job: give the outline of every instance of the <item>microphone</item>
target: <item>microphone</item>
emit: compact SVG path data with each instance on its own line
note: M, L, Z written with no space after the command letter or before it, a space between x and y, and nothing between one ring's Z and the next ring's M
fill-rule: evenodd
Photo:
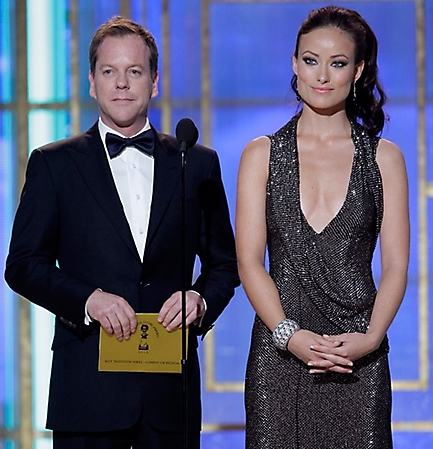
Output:
M180 145L180 150L183 154L196 143L199 135L198 130L193 121L189 118L182 118L178 123L176 127L176 137Z
M186 315L186 291L187 287L186 272L187 263L186 258L187 253L186 248L186 179L185 170L186 166L187 150L193 146L198 141L198 131L192 120L188 118L183 118L178 123L176 127L176 137L180 145L181 166L180 169L180 185L181 189L180 193L181 207L181 277L182 281L181 300L181 309L182 327L181 331L182 351L181 367L182 379L182 448L187 449L188 434L187 399L187 392L188 388L187 379L188 364L187 357Z

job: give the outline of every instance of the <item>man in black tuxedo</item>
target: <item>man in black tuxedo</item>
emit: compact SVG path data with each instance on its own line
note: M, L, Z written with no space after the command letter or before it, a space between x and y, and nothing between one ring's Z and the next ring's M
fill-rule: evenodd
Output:
M100 120L84 134L47 145L32 152L28 164L25 183L15 218L5 274L6 281L16 292L52 312L56 317L47 425L53 431L54 449L136 448L175 449L182 447L182 378L180 374L98 372L99 326L120 340L129 338L137 327L136 312L156 312L161 323L170 331L181 327L182 296L180 155L178 142L174 137L157 132L150 124L147 115L149 100L158 94L158 51L152 35L135 22L116 16L97 30L90 45L90 94L99 104ZM197 350L197 336L207 333L230 300L239 281L237 273L233 234L217 156L214 151L196 144L189 150L186 168L185 194L186 208L186 267L188 291L186 295L186 323L189 327L187 388L188 396L188 448L199 448L201 418L200 377ZM201 260L200 274L192 285L193 269L196 256ZM131 138L142 133L139 144L131 139L123 143L117 136Z

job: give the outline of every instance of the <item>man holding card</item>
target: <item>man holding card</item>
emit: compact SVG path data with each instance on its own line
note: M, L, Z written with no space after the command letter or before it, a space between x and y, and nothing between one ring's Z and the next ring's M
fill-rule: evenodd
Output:
M181 160L178 142L174 137L157 132L148 121L148 102L158 94L158 51L152 35L135 22L116 16L98 28L90 45L90 94L98 103L100 118L86 133L34 150L29 159L24 187L14 223L5 276L8 283L19 294L56 315L47 427L53 430L54 449L171 449L180 447L182 428L181 411L182 383L180 374L121 372L102 372L98 370L99 338L100 327L120 340L129 339L137 329L136 312L158 313L158 321L170 332L181 327L182 259L180 169ZM239 282L237 273L233 234L217 154L199 144L189 149L186 182L186 323L189 327L188 358L188 413L189 449L199 448L201 419L200 378L197 350L197 337L207 332L226 306ZM201 268L196 281L192 281L196 256L201 261Z

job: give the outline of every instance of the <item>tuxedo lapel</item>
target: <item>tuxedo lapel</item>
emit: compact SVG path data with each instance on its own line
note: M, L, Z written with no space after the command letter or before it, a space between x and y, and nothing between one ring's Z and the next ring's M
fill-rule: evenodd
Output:
M180 177L181 161L179 149L177 143L173 137L165 135L161 133L155 132L156 137L154 155L155 160L154 171L154 180L152 201L148 232L146 243L146 249L152 244L160 224L171 201L177 189L180 189Z
M128 222L124 213L123 207L117 191L106 154L99 133L98 125L96 123L84 136L78 147L69 149L69 153L89 190L109 220L124 242L129 248L138 262L141 262Z

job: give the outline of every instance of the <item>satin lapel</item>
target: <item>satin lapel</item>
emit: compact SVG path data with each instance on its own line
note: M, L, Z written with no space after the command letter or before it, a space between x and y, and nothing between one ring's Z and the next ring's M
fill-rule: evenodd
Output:
M174 195L177 189L180 189L180 168L181 160L177 141L172 137L156 132L156 138L154 154L155 161L154 170L154 180L152 201L148 232L146 244L146 249L152 244L159 226Z
M122 204L119 197L100 136L97 124L84 134L80 145L76 148L70 148L69 152L85 182L90 192L106 215L109 220L124 242L129 248L138 262L141 262L128 222L124 213Z

